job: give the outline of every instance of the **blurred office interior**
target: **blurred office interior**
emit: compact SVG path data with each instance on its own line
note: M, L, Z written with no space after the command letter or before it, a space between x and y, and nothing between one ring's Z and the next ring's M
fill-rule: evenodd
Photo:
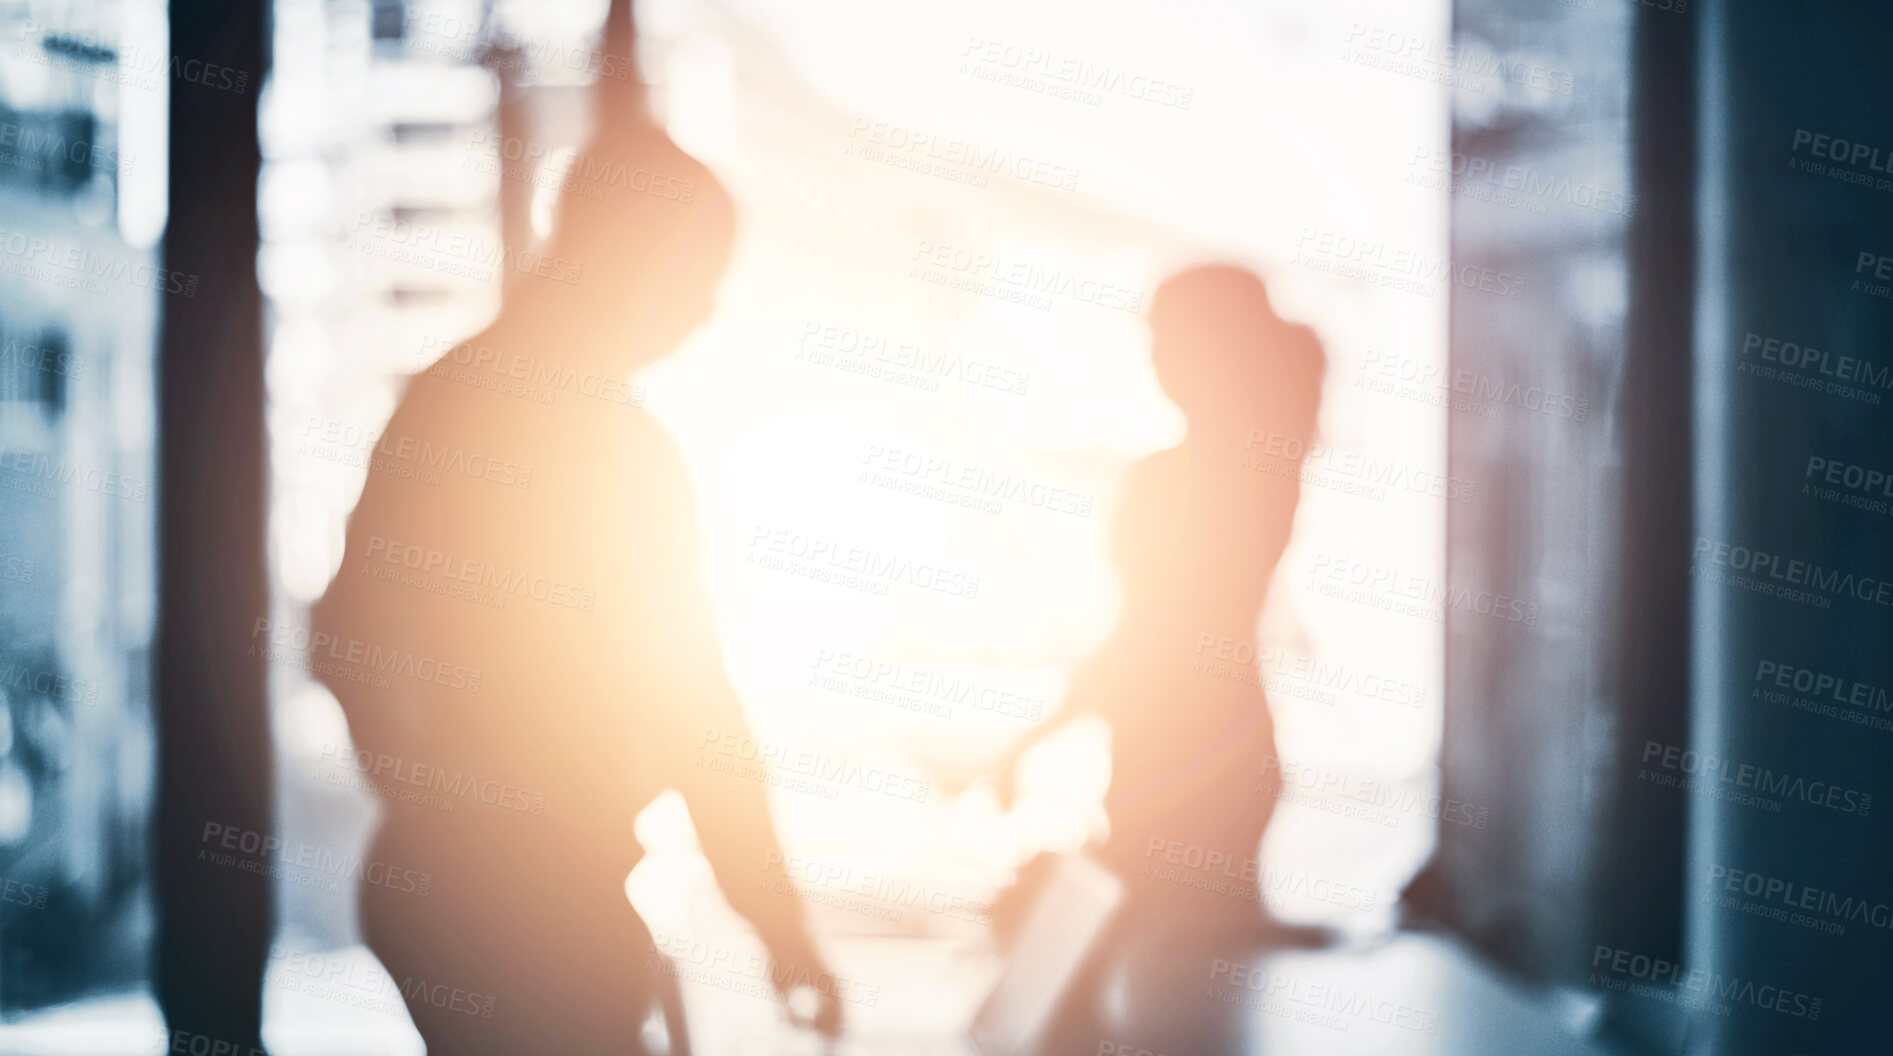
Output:
M1244 1052L1755 1053L1858 1051L1879 1025L1870 991L1887 941L1874 926L1817 931L1727 907L1713 882L1735 868L1881 902L1888 863L1867 809L1758 808L1652 778L1682 751L1872 793L1881 729L1760 702L1757 663L1893 684L1884 603L1793 604L1704 575L1722 543L1875 577L1886 572L1885 518L1799 493L1810 454L1883 465L1889 427L1879 400L1760 380L1742 367L1758 334L1880 362L1886 299L1854 282L1890 211L1879 191L1800 166L1814 134L1872 141L1885 13L1828 3L1790 11L1615 0L892 4L638 0L633 58L600 45L607 0L218 0L176 10L154 0L0 2L0 881L0 1052L162 1052L182 1029L293 1054L423 1052L398 993L362 942L351 883L200 867L205 821L359 857L381 810L335 698L299 667L251 660L256 621L298 629L341 566L345 525L402 384L481 329L532 274L512 262L546 245L570 196L585 194L599 80L630 70L669 136L713 170L737 203L738 244L709 323L625 390L675 438L695 477L724 661L759 743L885 771L907 790L771 790L789 881L838 971L870 986L836 1052L965 1051L967 1027L1006 966L984 916L1034 854L1077 852L1105 829L1106 729L1081 722L1027 757L1012 810L967 776L1059 710L1069 670L1109 632L1118 604L1108 533L1123 468L1183 435L1149 365L1147 319L1097 302L1016 303L915 276L938 253L1011 258L1143 295L1188 264L1227 259L1256 270L1281 315L1314 328L1329 357L1318 443L1301 462L1302 506L1260 624L1203 651L1258 676L1270 696L1285 791L1254 871L1261 904L1280 918L1335 928L1339 946L1211 971ZM712 884L680 799L664 796L643 812L627 898L678 949L760 950ZM770 995L681 972L691 1042L702 1053L824 1052ZM956 570L976 591L856 590L754 561L778 537L859 548ZM954 504L872 483L866 470L908 457L969 464L1075 495L1071 507ZM1816 998L1817 1016L1699 995L1639 959ZM1359 1017L1311 1014L1247 979L1361 996ZM1165 1052L1164 1022L1131 1000L1108 1050ZM1048 73L1064 61L1155 90L1080 90ZM1270 437L1233 456L1269 473ZM875 876L865 897L823 878Z

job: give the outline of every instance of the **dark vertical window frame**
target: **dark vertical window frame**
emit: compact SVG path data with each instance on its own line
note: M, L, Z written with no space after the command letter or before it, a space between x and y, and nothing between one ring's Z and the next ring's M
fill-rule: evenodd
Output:
M205 79L170 78L168 219L164 247L166 267L200 277L195 297L165 297L159 356L159 594L157 648L158 801L155 840L158 924L154 972L158 999L170 1030L206 1036L244 1051L261 1047L261 990L272 926L272 880L202 860L205 825L272 832L266 663L251 654L253 622L268 615L262 301L257 278L258 101L266 62L266 0L174 0L169 7L171 53L249 74L241 91Z

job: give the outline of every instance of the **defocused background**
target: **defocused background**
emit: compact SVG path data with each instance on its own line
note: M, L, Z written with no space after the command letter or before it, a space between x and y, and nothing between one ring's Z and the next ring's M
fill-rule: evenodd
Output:
M0 1052L162 1052L165 950L254 930L263 1036L273 1053L422 1051L397 992L359 940L352 884L285 871L242 900L176 913L176 862L205 813L344 859L361 855L379 810L335 700L291 663L254 688L175 658L253 645L252 619L298 628L341 564L345 523L402 384L491 320L567 204L615 178L586 152L596 77L642 76L658 120L732 192L739 240L710 324L623 390L675 435L697 483L726 667L765 746L893 774L902 795L853 783L771 791L795 886L841 971L880 986L875 1004L847 1009L868 1052L956 1034L997 971L982 915L1032 853L1076 849L1102 830L1106 731L1082 725L1027 758L1016 810L966 778L1060 708L1067 672L1114 624L1118 594L1106 542L1121 469L1181 439L1183 420L1154 381L1144 309L1165 275L1209 259L1255 269L1282 315L1315 329L1329 358L1317 449L1287 457L1265 436L1229 459L1304 481L1296 532L1258 627L1203 643L1213 679L1254 663L1274 709L1286 792L1261 854L1261 898L1276 915L1338 927L1352 950L1285 962L1303 977L1429 1013L1435 1030L1333 1026L1264 1008L1261 1047L1287 1051L1830 1052L1874 1022L1860 989L1887 952L1878 928L1823 934L1715 901L1703 877L1756 869L1885 909L1867 810L1745 809L1721 788L1686 796L1671 747L1870 794L1881 762L1867 706L1845 722L1760 706L1757 660L1886 693L1885 601L1855 592L1810 607L1725 580L1731 543L1877 579L1887 534L1873 509L1798 492L1808 455L1885 468L1884 271L1872 44L1885 17L1699 12L1682 0L862 4L660 0L638 3L636 64L599 47L605 0L225 0L183 17L154 0L0 1L0 1025ZM677 799L647 808L628 894L658 935L746 954L758 947L715 890ZM700 1052L816 1051L779 1009L685 973L685 1005ZM1824 998L1826 1018L1696 1000L1674 980L1611 968L1616 953ZM1072 278L1083 296L977 284L982 259ZM823 555L853 549L938 575L838 580ZM1761 366L1768 338L1848 354L1855 367ZM941 480L970 466L1012 490L972 495ZM232 115L255 123L257 157L216 131ZM821 878L875 876L868 896Z
M1332 362L1321 429L1333 453L1307 491L1300 538L1280 577L1271 621L1237 644L1267 656L1286 763L1307 775L1274 834L1266 863L1369 892L1324 902L1284 872L1269 900L1281 913L1371 932L1389 927L1398 889L1428 852L1440 697L1439 622L1310 592L1315 561L1340 555L1441 583L1445 412L1437 400L1376 393L1365 384L1376 353L1437 377L1443 361L1445 192L1427 163L1445 151L1445 95L1336 57L1357 25L1386 21L1374 6L1318 11L1207 4L1165 10L998 5L896 11L877 6L659 3L639 7L640 58L662 123L730 187L739 208L739 245L714 318L677 356L636 378L636 395L678 438L698 480L728 666L761 740L907 773L932 789L920 803L845 787L837 799L783 792L773 802L791 854L986 903L1032 850L1074 849L1101 823L1102 746L1075 737L1015 815L942 786L1057 710L1065 667L1099 642L1116 615L1106 541L1116 472L1130 460L1181 439L1181 418L1155 388L1141 313L1065 298L1024 305L923 281L924 245L1021 260L1143 299L1175 268L1207 258L1241 261L1266 275L1280 311L1318 329ZM359 218L389 213L500 245L510 209L525 217L517 238L544 238L563 198L593 189L583 149L587 77L570 60L591 54L603 4L290 5L277 7L274 75L264 108L263 289L270 298L271 565L284 620L319 593L340 561L343 525L366 469L311 445L338 424L369 436L386 420L402 377L481 326L497 307L504 272L372 235ZM330 842L362 838L373 801L338 788L333 758L347 734L333 700L287 671L275 683L281 818ZM655 930L742 942L670 802L646 814L647 858L632 884ZM884 596L757 565L776 532L954 570L977 583L974 597L894 583ZM865 475L912 455L1080 495L1078 514L1012 500L964 506L876 485ZM297 945L324 949L353 940L347 894L283 887L283 927ZM1062 99L1018 84L1022 49L1052 49L1108 72L1107 89ZM823 934L961 935L966 922L910 909L879 915L815 904ZM1401 258L1432 272L1403 286L1341 273L1359 241ZM1396 14L1409 33L1443 34L1444 7ZM917 670L941 688L933 700L894 685ZM1363 786L1379 801L1366 819L1341 813ZM491 73L475 59L496 42L513 56ZM1228 455L1277 469L1261 447ZM1150 80L1168 84L1160 99L1129 94ZM726 1017L700 1024L712 1052Z
M154 771L150 668L155 612L155 355L166 142L164 78L121 69L114 49L124 33L164 53L163 5L8 4L0 34L0 344L0 847L5 903L0 922L0 1008L21 1009L57 1004L94 989L133 987L147 976L146 947L152 928L146 857Z
M660 119L735 193L741 234L716 317L679 355L634 379L636 397L676 435L698 479L728 667L761 739L895 768L932 788L920 804L849 787L836 799L781 793L773 804L792 852L987 902L1032 850L1076 847L1102 825L1102 741L1067 737L1014 814L948 786L1058 707L1067 666L1099 642L1115 617L1114 575L1105 548L1117 471L1181 437L1182 419L1155 387L1141 304L1170 270L1212 258L1263 273L1280 313L1315 327L1330 357L1322 445L1266 625L1213 653L1263 657L1291 787L1266 863L1363 888L1368 896L1321 901L1285 872L1267 899L1279 913L1368 933L1389 928L1398 890L1430 848L1440 697L1439 622L1319 594L1316 562L1343 556L1442 584L1444 411L1434 391L1389 395L1367 385L1379 363L1435 379L1443 364L1446 91L1340 57L1363 28L1443 38L1446 5L1087 7L993 4L890 11L882 6L664 2L639 7L640 59ZM283 3L271 6L269 77L262 80L259 279L267 302L268 539L273 619L294 621L334 574L369 452L405 378L492 318L507 281L492 249L545 237L564 196L591 191L583 148L603 3ZM12 4L5 83L12 112L118 155L117 165L9 167L9 188L57 236L150 245L164 188L163 75L128 76L139 48L163 55L161 6ZM108 541L150 539L143 505L67 489L53 509L8 502L40 593L7 592L25 622L54 610L89 637L26 647L18 663L93 675L102 700L142 722L138 643L149 637L150 551ZM149 471L153 307L137 288L106 291L113 310L44 318L47 299L34 283L8 317L9 339L68 349L90 375L9 359L8 444ZM344 765L348 735L338 706L300 671L276 669L271 681L279 833L343 850L360 847L376 803ZM950 569L977 583L971 598L898 584L880 595L755 566L756 541L778 531ZM676 804L659 803L644 820L652 852L633 885L659 931L723 928ZM922 280L927 245L1026 262L1119 291L1100 304L1040 295L1023 305ZM869 466L914 455L1072 494L1068 512L1015 499L960 505L867 482ZM279 945L325 952L354 944L353 891L279 882ZM130 831L149 780L149 745L103 709L68 709L72 751L111 761ZM952 934L966 923L910 909L877 915L815 906L823 933ZM268 988L270 1040L294 1049L305 1017L335 1031L339 1009ZM57 841L123 854L124 832L100 832L98 799L77 799ZM1091 88L1033 75L1026 51L1084 64ZM381 215L465 237L450 250L374 227ZM30 768L22 796L78 795ZM1279 450L1228 454L1279 472ZM381 1017L376 1037L411 1039L398 1017ZM893 687L918 672L935 699ZM80 856L62 874L103 875ZM1342 813L1364 788L1372 809Z

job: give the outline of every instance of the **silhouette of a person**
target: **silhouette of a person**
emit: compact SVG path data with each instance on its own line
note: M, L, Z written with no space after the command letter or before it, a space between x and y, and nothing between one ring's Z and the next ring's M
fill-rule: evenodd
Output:
M344 705L358 749L374 753L425 795L387 802L361 890L362 931L404 997L431 1054L644 1052L639 1036L668 968L625 895L625 879L642 854L632 832L635 814L665 787L682 792L707 858L731 904L759 929L781 989L825 970L798 903L769 899L754 876L778 847L763 784L691 765L706 737L744 736L747 725L726 675L699 564L699 534L689 476L665 431L641 409L627 380L636 367L670 353L711 314L715 285L733 245L733 204L713 176L654 125L637 101L609 95L590 153L600 199L568 194L541 273L519 279L494 324L412 380L374 451L366 486L349 525L343 568L311 616L319 671ZM840 1019L833 996L822 996L814 1025L832 1034ZM394 868L430 876L420 893Z
M1276 316L1260 278L1238 267L1215 265L1183 270L1159 287L1151 307L1152 357L1160 385L1188 419L1184 442L1131 466L1118 501L1110 546L1121 581L1121 611L1110 637L1075 671L1061 718L1094 715L1110 725L1112 774L1106 804L1111 834L1095 855L1124 881L1127 893L1089 971L1074 984L1064 1015L1068 1034L1084 1035L1071 1018L1102 984L1101 966L1136 933L1160 932L1169 945L1207 940L1251 948L1316 945L1324 933L1276 923L1259 902L1259 847L1280 790L1272 722L1253 657L1255 633L1270 581L1288 542L1299 495L1299 464L1253 457L1257 451L1301 452L1314 435L1326 358L1313 331ZM1004 800L1010 798L1011 771L1034 738L1023 739L994 770ZM1040 883L1044 872L1028 870L1021 885Z

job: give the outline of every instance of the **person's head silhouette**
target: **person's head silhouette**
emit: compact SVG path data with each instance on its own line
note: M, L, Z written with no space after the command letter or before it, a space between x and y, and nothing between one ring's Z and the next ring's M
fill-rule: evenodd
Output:
M595 58L610 61L612 71L598 76L592 85L593 131L567 169L572 187L560 195L555 232L542 249L557 271L575 276L568 282L526 281L514 317L528 322L538 355L613 373L636 369L672 353L714 315L716 289L736 244L736 211L733 197L707 166L678 146L656 118L637 57L639 51L633 0L609 0Z
M1305 441L1313 436L1326 360L1311 330L1283 320L1272 309L1264 283L1254 273L1233 265L1195 266L1170 277L1157 290L1150 313L1153 364L1165 393L1185 414L1193 434L1255 429L1274 431Z
M717 286L735 245L735 208L731 195L708 168L682 150L645 113L613 111L614 125L601 128L584 150L582 192L562 196L555 233L538 253L559 273L572 276L565 283L534 277L520 283L511 318L533 331L520 337L539 346L534 354L609 374L633 370L672 353L713 315Z

